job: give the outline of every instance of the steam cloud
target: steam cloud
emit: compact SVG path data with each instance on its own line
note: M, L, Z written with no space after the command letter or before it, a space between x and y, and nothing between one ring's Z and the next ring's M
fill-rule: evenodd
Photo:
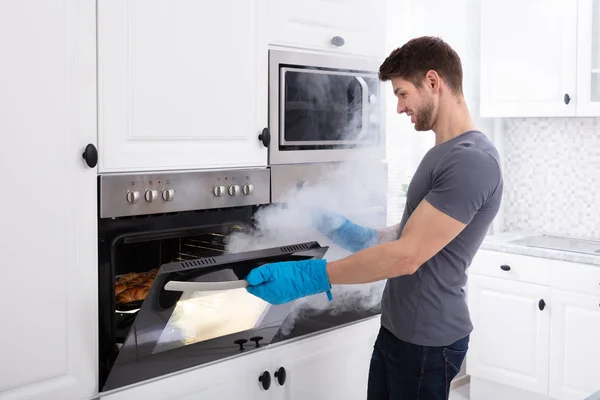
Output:
M348 256L350 252L340 247L318 232L315 225L314 207L343 214L353 222L375 228L382 228L385 224L385 216L379 220L374 219L374 206L385 206L387 191L387 175L384 163L365 160L334 164L324 168L318 181L308 183L301 188L295 187L286 193L283 203L268 205L255 214L256 230L251 233L235 233L229 239L227 252L241 252L313 241L317 241L323 246L330 246L324 258L332 261ZM282 327L282 334L288 335L295 325L295 321L305 313L327 312L335 314L347 311L375 311L379 308L385 281L368 284L352 285L335 285L332 289L333 301L329 302L324 294L306 297L298 300L294 303L290 314Z

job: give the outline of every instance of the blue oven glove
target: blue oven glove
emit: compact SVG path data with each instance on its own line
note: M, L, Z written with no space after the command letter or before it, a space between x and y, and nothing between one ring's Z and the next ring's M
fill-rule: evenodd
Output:
M332 300L330 291L331 287L326 269L327 261L322 259L309 259L309 260L278 262L277 263L265 264L252 270L245 279L248 283L247 291L252 294L272 304L284 304L299 298L320 293L327 292L329 300Z
M315 210L317 230L338 245L347 250L352 252L356 252L377 244L378 240L378 234L375 229L365 227L355 224L340 214L334 213L329 213L319 210Z

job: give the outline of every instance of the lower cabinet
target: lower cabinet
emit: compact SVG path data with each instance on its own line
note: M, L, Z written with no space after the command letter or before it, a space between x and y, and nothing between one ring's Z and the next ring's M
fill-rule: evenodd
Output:
M273 367L277 368L284 367L287 373L286 382L281 386L276 382L274 393L278 393L271 399L284 400L329 400L333 399L356 400L366 400L369 365L373 347L379 328L379 317L357 325L351 328L338 331L323 337L319 337L288 345L281 346L272 350L271 357Z
M474 326L467 361L468 374L475 376L481 376L500 383L538 393L547 393L548 383L550 312L544 305L549 302L550 288L533 284L517 282L484 276L473 275L469 276L469 306Z
M481 251L475 259L469 275L468 292L468 301L474 328L467 360L467 373L475 380L481 379L492 384L488 398L515 398L515 389L525 396L528 392L533 399L581 400L600 390L600 267L556 260L486 251ZM531 272L532 266L539 270L538 275ZM507 389L503 397L502 388Z
M380 319L375 317L337 330L294 342L275 345L268 349L258 351L226 361L188 371L114 392L101 395L102 400L129 400L133 399L156 400L190 400L195 399L244 400L327 400L335 398L363 400L366 396L369 363L373 345L380 326Z
M592 295L569 292L561 290L552 290L552 311L550 343L551 354L550 375L550 395L556 399L580 400L600 390L600 294L596 296ZM596 284L600 286L600 281Z

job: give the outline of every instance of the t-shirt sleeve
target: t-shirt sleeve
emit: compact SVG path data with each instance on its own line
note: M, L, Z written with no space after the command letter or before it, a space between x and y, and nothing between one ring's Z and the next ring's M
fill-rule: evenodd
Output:
M483 207L497 189L501 181L501 174L500 167L497 162L492 156L473 144L465 143L453 147L438 164L433 171L433 183L432 188L425 198L428 202L441 211L464 224L468 224L473 218L479 209Z

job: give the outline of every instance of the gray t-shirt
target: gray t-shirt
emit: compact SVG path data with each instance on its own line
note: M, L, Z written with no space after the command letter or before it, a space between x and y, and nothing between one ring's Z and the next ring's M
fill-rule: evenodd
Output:
M467 279L466 270L470 265L491 224L499 209L503 188L503 181L498 153L491 141L480 131L467 131L459 136L434 147L427 152L417 169L408 188L406 205L399 231L399 237L409 217L422 200L426 200L439 210L467 225L458 236L417 270L414 274L392 278L387 281L382 300L382 325L402 341L424 346L446 346L470 334L473 328L466 302L465 289Z

